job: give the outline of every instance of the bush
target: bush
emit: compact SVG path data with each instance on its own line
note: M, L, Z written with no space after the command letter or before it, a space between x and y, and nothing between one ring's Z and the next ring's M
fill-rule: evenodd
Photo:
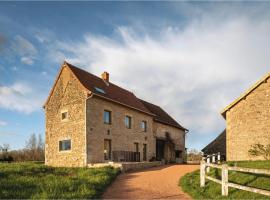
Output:
M270 144L269 144L265 146L261 144L257 143L257 144L252 145L250 151L249 149L249 154L252 156L254 156L256 157L261 156L265 158L263 159L270 160Z

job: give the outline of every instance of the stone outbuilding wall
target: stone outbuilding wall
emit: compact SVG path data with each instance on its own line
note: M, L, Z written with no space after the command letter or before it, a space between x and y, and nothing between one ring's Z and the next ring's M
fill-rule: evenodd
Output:
M268 78L261 84L257 88L252 91L235 105L226 111L226 115L227 153L227 161L252 160L257 160L264 159L261 157L253 157L248 154L251 145L258 143L266 145L266 144L270 144L270 79Z

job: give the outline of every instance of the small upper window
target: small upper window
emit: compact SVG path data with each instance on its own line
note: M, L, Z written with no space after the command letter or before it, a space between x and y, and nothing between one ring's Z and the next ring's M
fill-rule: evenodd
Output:
M66 111L64 112L62 112L61 115L61 119L63 120L67 120L68 118L68 112Z
M111 111L105 110L104 111L104 123L107 124L111 124Z
M100 88L96 87L95 86L95 91L100 92L98 93L106 94L104 90Z
M61 140L63 141L59 141L59 151L64 151L71 150L71 140Z
M129 129L131 129L131 117L129 116L125 116L125 127Z
M147 130L147 122L146 121L142 121L141 124L141 128L145 133Z

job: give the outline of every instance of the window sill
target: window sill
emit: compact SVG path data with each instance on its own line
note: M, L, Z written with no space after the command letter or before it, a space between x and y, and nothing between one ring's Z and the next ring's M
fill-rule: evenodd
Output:
M58 151L58 153L71 153L73 151L71 150L60 150L62 151Z

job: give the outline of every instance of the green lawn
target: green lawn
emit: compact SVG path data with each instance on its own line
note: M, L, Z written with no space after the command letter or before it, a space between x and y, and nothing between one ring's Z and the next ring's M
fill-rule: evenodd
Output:
M203 188L200 187L200 178L199 169L197 171L187 174L180 179L179 184L185 192L195 199L270 199L270 197L240 190L232 188L229 188L229 196L225 197L221 196L221 185L213 182L213 181L206 180L206 186ZM254 187L262 189L270 190L270 176L262 175L256 175L248 173L229 171L229 182L237 183L243 185ZM260 161L248 162L242 161L244 162L229 162L228 165L235 165L240 167L259 168L266 169L270 169L270 161ZM221 179L221 174L220 170L215 169L211 169L210 176Z
M0 199L80 199L99 198L104 190L113 180L119 174L119 169L115 169L111 167L95 168L57 168L45 166L44 164L32 163L14 163L10 164L0 164Z

